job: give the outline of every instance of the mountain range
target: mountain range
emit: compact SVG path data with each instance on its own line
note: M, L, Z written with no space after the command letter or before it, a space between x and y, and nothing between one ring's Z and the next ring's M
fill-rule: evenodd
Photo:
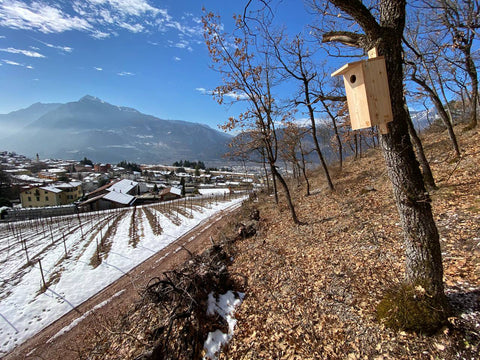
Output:
M168 164L181 159L196 161L212 162L220 160L223 154L227 151L231 136L202 124L176 120L165 120L144 114L132 108L112 105L88 94L77 101L61 104L48 104L36 103L27 108L6 114L0 114L0 139L2 150L14 151L32 157L39 153L40 158L81 159L85 156L95 162L105 162L114 163L124 160L139 163L159 163Z

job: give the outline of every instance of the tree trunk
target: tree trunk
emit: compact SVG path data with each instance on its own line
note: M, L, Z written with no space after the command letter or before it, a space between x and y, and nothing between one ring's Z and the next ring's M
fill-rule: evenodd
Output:
M285 195L292 219L293 220L295 224L301 224L297 217L295 209L293 204L288 186L286 182L279 172L277 170L275 165L271 163L271 171L273 175L274 180L274 182L277 177L282 186L285 193Z
M335 118L325 102L321 97L320 100L321 101L323 106L330 118L332 122L334 130L335 135L337 142L339 154L339 163L340 171L342 170L343 164L343 148L341 139L339 133Z
M266 160L264 154L262 154L263 158L262 164L264 169L266 179L267 187L267 193L270 194L270 184L268 171L266 165Z
M328 168L322 153L318 140L316 131L316 127L313 109L311 105L308 105L309 114L311 122L312 131L312 135L314 142L315 148L319 158L321 164L324 171L328 186L330 190L334 191L334 186L329 173ZM309 101L309 99L307 96L307 100Z
M392 183L396 204L404 234L406 249L406 280L414 285L420 285L441 304L445 303L443 280L443 269L438 232L433 218L429 195L426 191L423 180L408 133L409 114L405 110L405 100L403 96L403 80L401 34L387 38L383 38L380 44L380 53L385 56L388 74L393 116L394 120L390 125L390 134L380 135L380 141L389 177Z
M456 137L452 124L448 115L440 99L434 90L424 81L414 76L410 78L416 83L422 87L428 94L439 114L439 115L447 129L456 157L460 157L460 151Z
M421 285L438 306L430 311L445 319L446 301L443 284L443 269L439 236L433 217L430 202L408 132L409 115L405 109L403 78L403 60L402 37L405 26L406 10L406 0L383 0L379 2L378 12L380 19L380 24L376 21L375 17L361 1L341 0L329 0L335 5L345 11L361 26L365 33L364 48L367 51L376 46L380 55L385 57L392 107L393 121L388 123L389 133L380 135L380 143L387 168L387 172L392 183L393 191L403 231L406 251L406 281L414 286Z
M477 115L478 93L478 77L476 68L470 52L470 47L465 51L466 61L466 69L468 74L471 79L472 83L472 101L471 105L472 109L471 121L467 128L472 129L476 127L478 122L477 119Z
M275 173L271 170L273 186L274 195L275 203L277 204L279 203L278 192L277 184L276 179ZM273 166L275 166L274 164ZM272 170L272 167L271 168Z
M306 196L310 196L310 185L306 172L306 164L304 152L302 146L300 142L301 160L301 168L303 175L304 178L306 182Z
M433 175L428 161L425 155L423 146L421 141L415 129L407 108L406 109L408 115L407 118L408 131L411 139L415 147L419 162L422 169L423 177L426 186L428 190L437 189Z

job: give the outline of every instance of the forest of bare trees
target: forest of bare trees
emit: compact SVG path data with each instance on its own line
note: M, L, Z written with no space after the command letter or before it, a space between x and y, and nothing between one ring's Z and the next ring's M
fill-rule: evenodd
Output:
M236 15L236 28L229 33L224 30L221 17L205 12L203 19L205 40L212 59L211 67L222 74L224 80L212 93L219 103L242 102L246 110L223 125L225 130L240 132L231 152L245 160L263 161L268 188L272 182L276 202L286 200L294 224L302 224L296 213L286 173L280 169L280 159L290 166L292 177L306 182L309 196L307 155L314 152L325 176L326 189L335 192L335 185L330 175L332 167L339 171L344 167L343 156L347 152L358 158L366 148L381 148L403 231L406 256L406 273L405 286L421 287L427 294L428 303L425 307L430 322L439 327L449 314L444 292L442 260L438 232L432 213L429 191L437 188L409 110L423 105L436 110L438 126L446 128L451 144L451 159L459 159L463 153L454 131L471 131L477 127L478 84L474 46L480 21L478 0L450 0L421 1L406 5L406 0L389 0L369 1L351 0L309 1L307 9L312 15L310 24L305 24L304 31L293 36L275 23L274 1L249 0L242 14ZM329 73L339 64L365 59L368 51L374 47L385 59L393 118L385 135L374 128L351 131L343 87L336 78L329 78ZM321 147L330 146L337 157L337 162L327 163ZM328 140L322 144L318 131L319 123L330 128ZM298 119L309 120L299 125Z

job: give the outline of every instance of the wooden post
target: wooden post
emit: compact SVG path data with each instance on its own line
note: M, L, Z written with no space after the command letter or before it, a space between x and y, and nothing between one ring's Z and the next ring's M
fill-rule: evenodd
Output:
M41 274L43 285L43 286L46 290L47 287L46 286L45 277L44 279L43 269L41 264L41 260L39 259L38 258L38 262Z
M68 258L68 255L66 245L65 238L65 234L63 233L62 235L64 247L65 253L65 258Z
M54 240L53 236L52 225L50 221L49 226L50 231L52 242L52 244L54 244Z
M24 241L24 249L26 254L27 264L31 263L30 262L28 254L28 250L26 245L26 241Z
M99 246L98 239L96 236L95 240L96 238L96 248L97 260L100 261L99 250Z

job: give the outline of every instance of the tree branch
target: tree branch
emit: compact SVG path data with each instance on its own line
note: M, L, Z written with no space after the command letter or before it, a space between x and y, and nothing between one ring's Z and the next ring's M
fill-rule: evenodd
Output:
M322 43L333 42L339 42L345 45L360 48L364 48L364 44L366 43L366 36L362 34L344 31L329 31L331 32L324 33L322 37Z
M365 32L367 36L371 39L379 38L379 34L381 30L380 26L374 17L368 9L362 2L361 0L329 0L332 4L350 16L356 21Z

